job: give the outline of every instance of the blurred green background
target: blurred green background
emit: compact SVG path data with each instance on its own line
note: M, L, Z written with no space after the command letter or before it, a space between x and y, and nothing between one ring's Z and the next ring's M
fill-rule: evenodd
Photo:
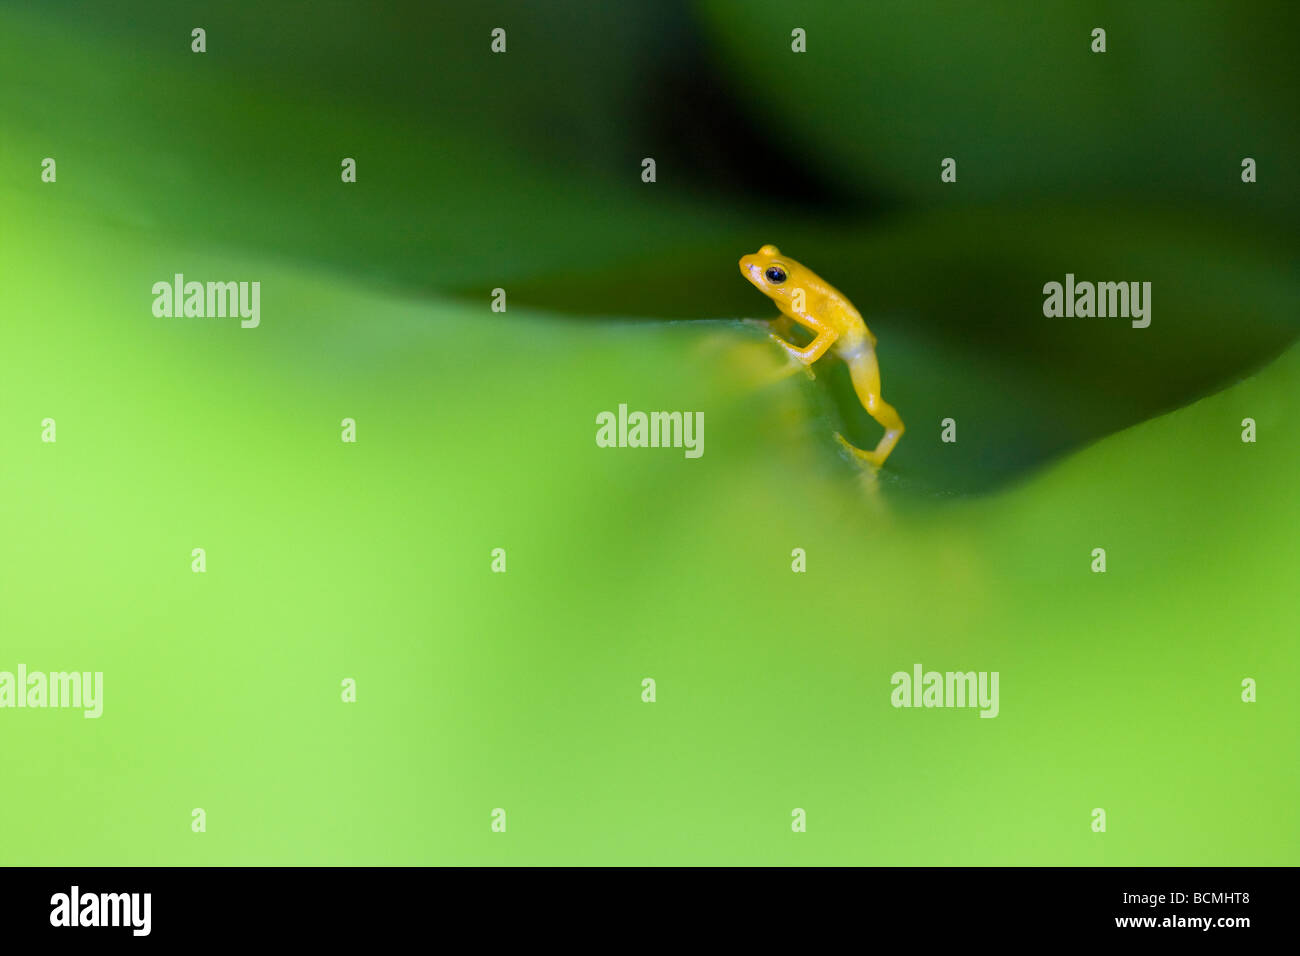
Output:
M1295 864L1300 853L1295 578L1300 562L1297 306L1297 6L1289 3L740 3L0 3L0 670L103 670L105 713L0 710L0 862L12 864L693 864ZM909 430L874 483L837 455L834 430L870 447L880 430L856 404L841 367L770 382L779 362L753 319L775 311L735 270L738 257L773 242L851 297L878 336L885 389ZM705 454L595 447L595 414L622 404L705 412ZM153 317L150 286L175 274L261 282L261 324ZM1001 672L1001 715L890 707L891 673L923 667ZM1043 283L1078 278L1152 282L1152 324L1042 317ZM208 573L190 573L191 548L207 549ZM340 183L342 157L357 158L358 182ZM958 420L957 444L938 440L943 417ZM489 52L491 28L507 29L507 53ZM339 702L342 678L358 681L358 703ZM1107 548L1107 574L1089 572L1094 547ZM495 547L508 550L508 573L489 573ZM940 183L942 158L957 159L958 182ZM58 420L58 443L39 441L43 418ZM792 808L808 811L808 833L790 832ZM357 420L357 444L339 441L342 418ZM190 832L191 808L207 810L207 833ZM1258 161L1258 183L1241 183L1244 156ZM1258 703L1240 702L1245 677L1259 681ZM790 573L794 547L807 550L808 573ZM207 53L190 52L192 28L207 30ZM1090 831L1092 808L1107 809L1107 833ZM1242 418L1256 419L1259 441L1240 441ZM58 182L40 182L45 156L57 159ZM507 833L490 832L494 807L508 811ZM807 30L807 53L790 52L793 28ZM642 158L657 160L657 182L640 181ZM1089 50L1096 26L1107 29L1107 53Z

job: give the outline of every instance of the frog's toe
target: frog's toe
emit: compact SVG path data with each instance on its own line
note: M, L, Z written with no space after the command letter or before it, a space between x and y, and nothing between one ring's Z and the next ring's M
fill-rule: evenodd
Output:
M867 464L878 469L883 463L883 457L874 451L867 451L859 448L850 443L842 434L836 432L835 437L838 443L856 460Z

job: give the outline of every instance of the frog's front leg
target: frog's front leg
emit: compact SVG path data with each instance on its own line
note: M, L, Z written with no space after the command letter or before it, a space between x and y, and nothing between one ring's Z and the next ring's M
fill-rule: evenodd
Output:
M790 338L790 334L794 326L794 321L790 316L784 313L781 313L770 322L771 332L780 339L788 341Z
M773 372L767 381L768 385L782 382L794 374L801 372L810 379L815 380L816 374L812 366L795 361L785 361L780 363L778 369ZM779 341L783 340L788 341L794 322L786 313L780 313L776 318L760 323L767 327L771 337Z
M877 467L882 466L906 428L896 410L881 398L881 383L878 364L874 348L865 343L851 354L842 356L849 367L853 385L861 403L871 416L887 430L873 452L858 449L841 436L836 436L844 447L857 457Z
M771 333L774 341L782 347L792 359L804 366L809 366L816 362L837 339L838 333L831 327L809 315L801 313L791 313L783 311L783 317L792 320L809 329L815 336L814 340L805 347L801 348L790 343L775 330Z

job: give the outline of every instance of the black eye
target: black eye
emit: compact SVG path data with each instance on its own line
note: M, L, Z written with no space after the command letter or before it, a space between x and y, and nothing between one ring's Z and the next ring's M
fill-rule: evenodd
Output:
M771 266L766 270L764 274L767 281L775 285L779 285L785 282L787 278L786 272L778 266Z

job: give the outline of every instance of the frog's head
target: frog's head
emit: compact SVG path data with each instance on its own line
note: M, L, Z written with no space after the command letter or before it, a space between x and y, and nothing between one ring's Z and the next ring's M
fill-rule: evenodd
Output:
M789 301L794 288L793 275L801 269L798 264L786 257L782 256L778 248L769 244L761 247L756 254L743 256L739 262L740 271L755 287L774 300Z

